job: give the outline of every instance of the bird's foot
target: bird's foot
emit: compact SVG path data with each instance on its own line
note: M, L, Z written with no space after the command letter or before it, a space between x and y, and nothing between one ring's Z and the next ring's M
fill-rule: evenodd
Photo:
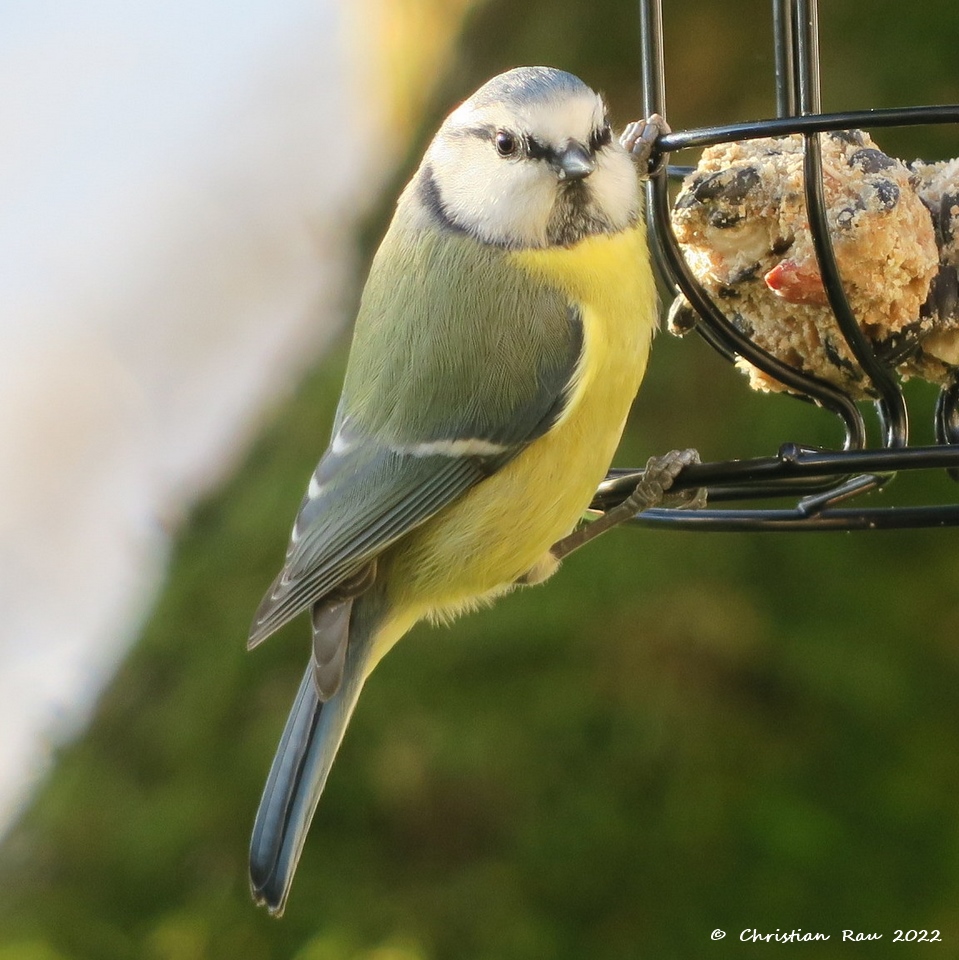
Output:
M656 142L660 136L673 132L664 118L658 114L653 114L648 118L632 122L627 125L620 138L620 143L627 151L646 171L647 176L654 174L659 166L659 156L653 161Z
M700 509L706 505L706 490L702 488L695 490L685 490L670 494L670 490L677 477L686 466L701 462L695 449L672 450L663 456L651 458L647 463L643 476L630 495L620 504L604 513L591 523L576 530L553 545L550 553L558 561L611 528L631 519L641 512L664 504L682 509Z

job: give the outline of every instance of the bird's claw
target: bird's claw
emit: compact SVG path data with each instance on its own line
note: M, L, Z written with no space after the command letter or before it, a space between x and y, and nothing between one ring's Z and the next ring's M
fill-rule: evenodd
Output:
M703 487L696 490L685 490L669 493L674 481L685 467L701 462L698 453L695 449L672 450L663 456L650 458L645 468L643 478L627 500L637 513L656 506L665 506L682 509L700 509L706 505L706 491Z
M666 120L660 114L652 114L649 118L633 121L627 125L620 138L620 143L640 165L646 169L646 176L652 175L658 170L662 162L661 156L656 154L655 145L659 137L672 132Z

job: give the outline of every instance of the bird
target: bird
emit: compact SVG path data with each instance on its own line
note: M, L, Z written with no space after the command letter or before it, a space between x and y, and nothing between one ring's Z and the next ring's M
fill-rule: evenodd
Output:
M614 137L604 99L577 77L554 67L531 66L512 69L489 80L446 117L401 196L364 286L330 443L311 478L295 520L284 565L255 613L248 644L252 648L303 612L311 618L312 651L259 804L250 847L250 882L254 900L281 916L319 797L365 681L386 652L420 620L445 622L521 585L539 584L553 573L564 555L591 537L579 524L611 461L644 373L657 318L657 303L645 232L641 189L642 159L659 130L653 121L629 125L622 143ZM620 519L658 497L690 459L683 450L619 512Z

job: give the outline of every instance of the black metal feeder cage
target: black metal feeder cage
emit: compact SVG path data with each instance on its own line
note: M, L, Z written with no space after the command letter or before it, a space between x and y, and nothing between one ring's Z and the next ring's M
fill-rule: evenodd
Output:
M714 531L894 529L959 525L959 503L913 506L859 506L859 497L883 486L900 471L943 471L959 482L959 372L941 389L934 411L935 445L910 446L907 405L897 375L863 334L844 290L829 233L824 195L820 132L959 122L959 104L831 113L821 113L819 83L819 50L816 0L772 0L777 118L667 133L656 140L647 190L647 215L651 246L657 267L677 295L682 294L698 315L695 330L730 361L741 357L791 392L838 416L846 437L841 449L814 448L785 442L774 456L698 464L685 468L675 482L676 489L706 487L710 506L701 510L653 508L637 516L634 522L671 528ZM674 233L670 215L669 179L684 176L690 169L668 166L668 154L679 150L791 134L802 135L805 207L827 302L852 353L868 380L883 445L869 448L862 410L848 393L777 359L732 325L691 271ZM641 34L645 115L666 115L661 0L641 0ZM643 473L638 470L613 470L598 492L593 507L607 509L625 499ZM793 504L782 509L752 508L738 504L786 497Z

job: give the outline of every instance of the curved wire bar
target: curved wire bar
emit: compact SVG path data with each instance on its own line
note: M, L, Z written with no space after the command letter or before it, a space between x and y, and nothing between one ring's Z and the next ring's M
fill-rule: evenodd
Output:
M941 469L959 481L959 372L940 393L935 414L937 447L908 447L908 410L888 357L881 361L862 333L845 294L829 235L822 179L820 133L852 129L938 123L959 123L959 104L821 114L819 78L818 14L816 0L772 0L776 81L777 118L668 133L659 138L647 188L650 241L657 267L668 286L682 293L702 319L696 331L728 360L741 357L785 385L792 395L809 400L837 415L844 428L845 440L841 451L814 451L785 443L777 456L690 466L676 480L677 489L706 486L711 502L800 496L793 509L649 510L635 520L642 524L701 530L771 530L878 529L959 525L959 505L838 509L835 505L882 486L900 470ZM683 176L693 168L667 166L669 153L723 142L790 135L804 136L804 172L807 215L828 301L852 353L872 385L883 443L881 450L866 450L866 429L859 407L849 396L831 384L792 368L756 345L729 322L690 271L671 227L667 176ZM640 0L644 114L666 114L661 0ZM626 498L643 471L615 471L597 494L595 509L605 509Z
M657 142L657 149L666 154L686 149L707 147L726 142L820 132L838 131L864 127L877 128L959 122L959 104L943 104L814 114L803 116L789 116L698 128L686 131L675 131L663 135Z

